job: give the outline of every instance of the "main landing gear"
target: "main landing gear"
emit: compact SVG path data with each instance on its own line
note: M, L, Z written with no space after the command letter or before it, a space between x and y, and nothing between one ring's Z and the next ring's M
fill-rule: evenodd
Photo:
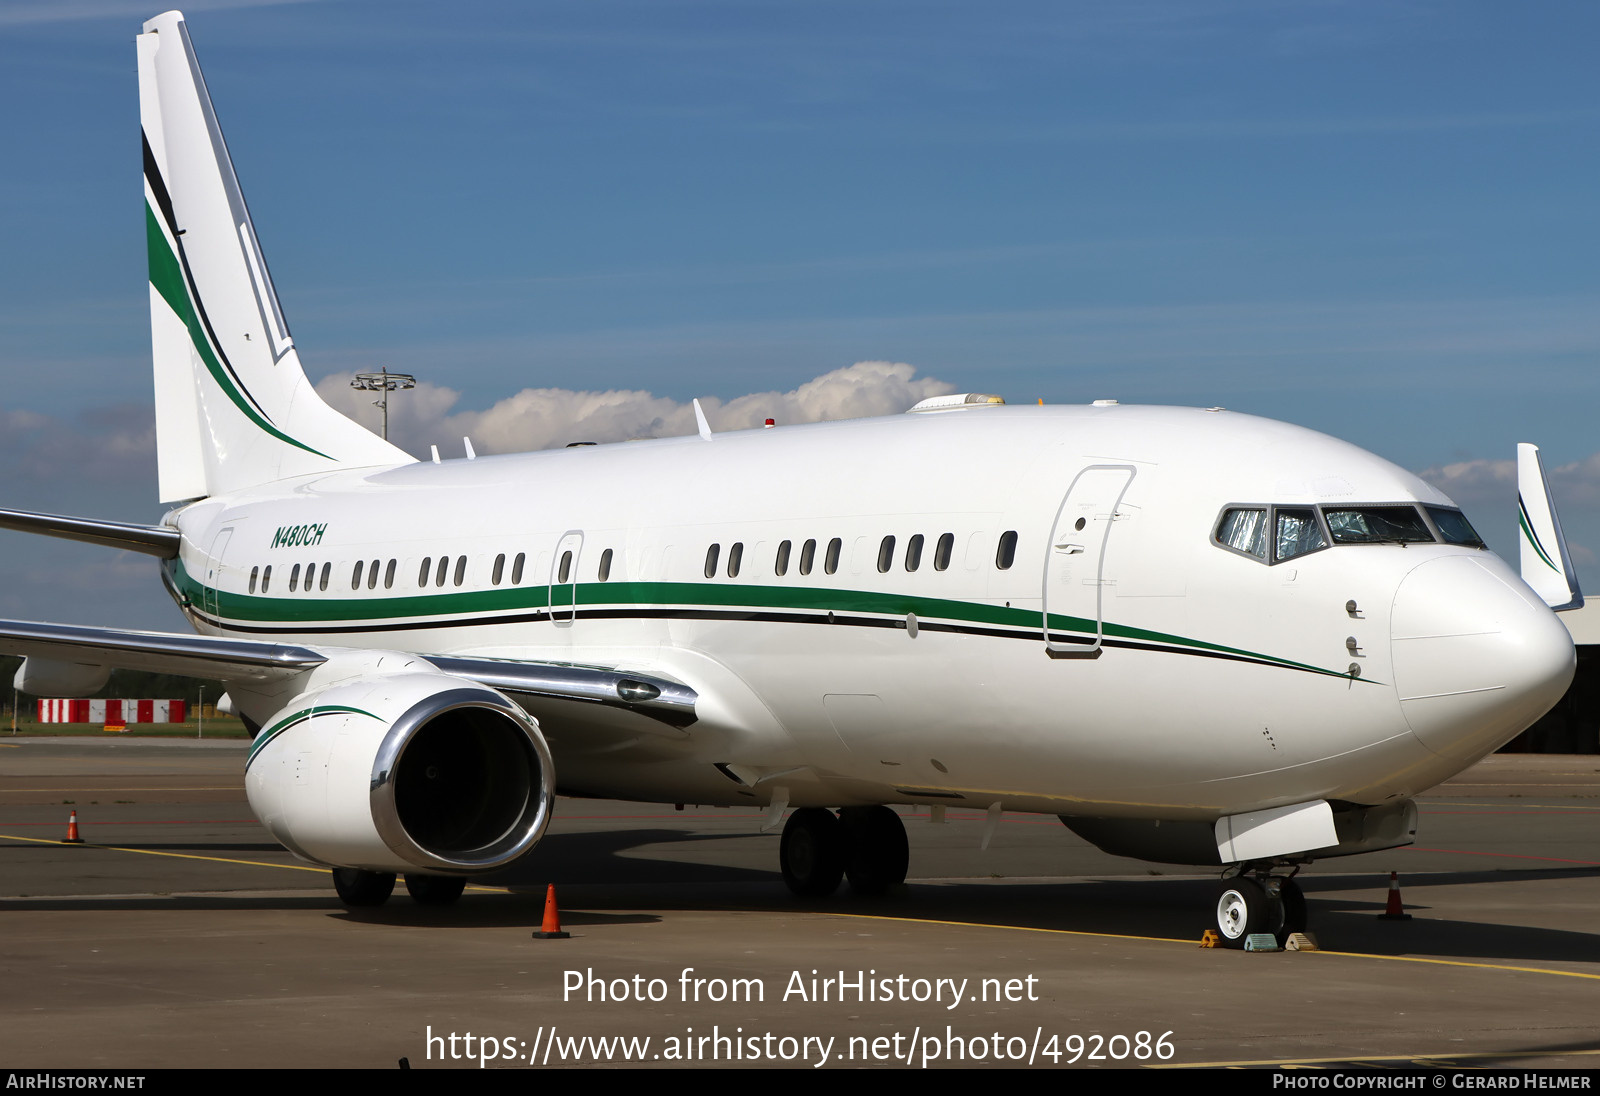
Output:
M1224 946L1242 949L1249 934L1271 933L1281 946L1291 933L1304 931L1308 922L1303 892L1292 876L1279 877L1262 870L1251 876L1242 870L1236 875L1222 881L1216 908L1217 929Z
M357 869L337 868L332 871L335 889L342 903L350 908L369 908L383 905L393 892L397 879L395 874L374 872ZM448 905L462 896L466 882L465 878L409 874L404 877L406 889L415 902L425 905Z
M377 907L385 903L393 892L397 877L390 873L380 873L348 868L335 868L332 873L335 889L342 903L351 908Z
M780 845L780 862L785 883L799 897L818 898L830 896L838 887L842 878L848 877L853 893L874 897L903 882L908 868L909 850L905 829L898 814L884 805L842 808L837 815L824 808L804 808L793 811L785 826Z

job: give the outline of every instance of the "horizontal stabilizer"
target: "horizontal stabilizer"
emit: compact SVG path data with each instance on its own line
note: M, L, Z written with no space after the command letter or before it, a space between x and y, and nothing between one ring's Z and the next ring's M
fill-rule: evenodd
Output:
M1540 459L1538 446L1520 442L1517 447L1521 578L1555 611L1578 609L1583 605L1583 599Z
M143 553L163 559L177 558L181 540L180 532L173 528L0 509L0 528L40 534Z

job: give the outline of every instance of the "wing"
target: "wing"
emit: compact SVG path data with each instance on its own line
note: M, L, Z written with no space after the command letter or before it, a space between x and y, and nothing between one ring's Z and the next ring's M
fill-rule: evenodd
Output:
M336 658L346 648L300 645L216 637L0 620L0 652L82 665L167 673L241 683L263 683L290 678ZM684 728L695 722L696 691L679 682L610 667L422 653L422 657L442 672L510 693L536 716L541 702L593 704L635 713L672 728Z

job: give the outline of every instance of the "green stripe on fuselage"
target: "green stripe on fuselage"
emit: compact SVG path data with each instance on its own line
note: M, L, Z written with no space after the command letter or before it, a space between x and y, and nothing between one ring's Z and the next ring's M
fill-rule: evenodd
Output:
M1012 628L1043 632L1039 611L975 602L846 589L714 583L617 581L574 584L577 607L594 606L856 613L893 617L915 614L920 621ZM549 588L546 584L430 594L329 597L320 591L277 597L208 590L177 561L172 561L174 586L194 604L216 612L223 622L281 625L290 634L296 624L345 623L381 631L392 622L438 619L441 627L480 614L549 610ZM1102 629L1107 638L1162 644L1240 658L1346 679L1348 674L1271 655L1151 630L1107 622ZM1051 632L1095 634L1095 621L1051 613ZM556 612L570 608L562 586Z

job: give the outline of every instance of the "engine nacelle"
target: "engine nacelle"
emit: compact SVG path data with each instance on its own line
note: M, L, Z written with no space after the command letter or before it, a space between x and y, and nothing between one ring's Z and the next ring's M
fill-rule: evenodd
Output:
M499 870L530 851L542 836L551 815L555 784L550 752L535 722L505 696L483 685L437 672L362 675L305 693L265 723L246 761L246 790L253 809L278 841L306 860L331 866L379 871L462 875Z
M109 681L111 667L76 663L30 656L23 659L14 676L14 688L29 695L51 697L88 697L100 690Z

